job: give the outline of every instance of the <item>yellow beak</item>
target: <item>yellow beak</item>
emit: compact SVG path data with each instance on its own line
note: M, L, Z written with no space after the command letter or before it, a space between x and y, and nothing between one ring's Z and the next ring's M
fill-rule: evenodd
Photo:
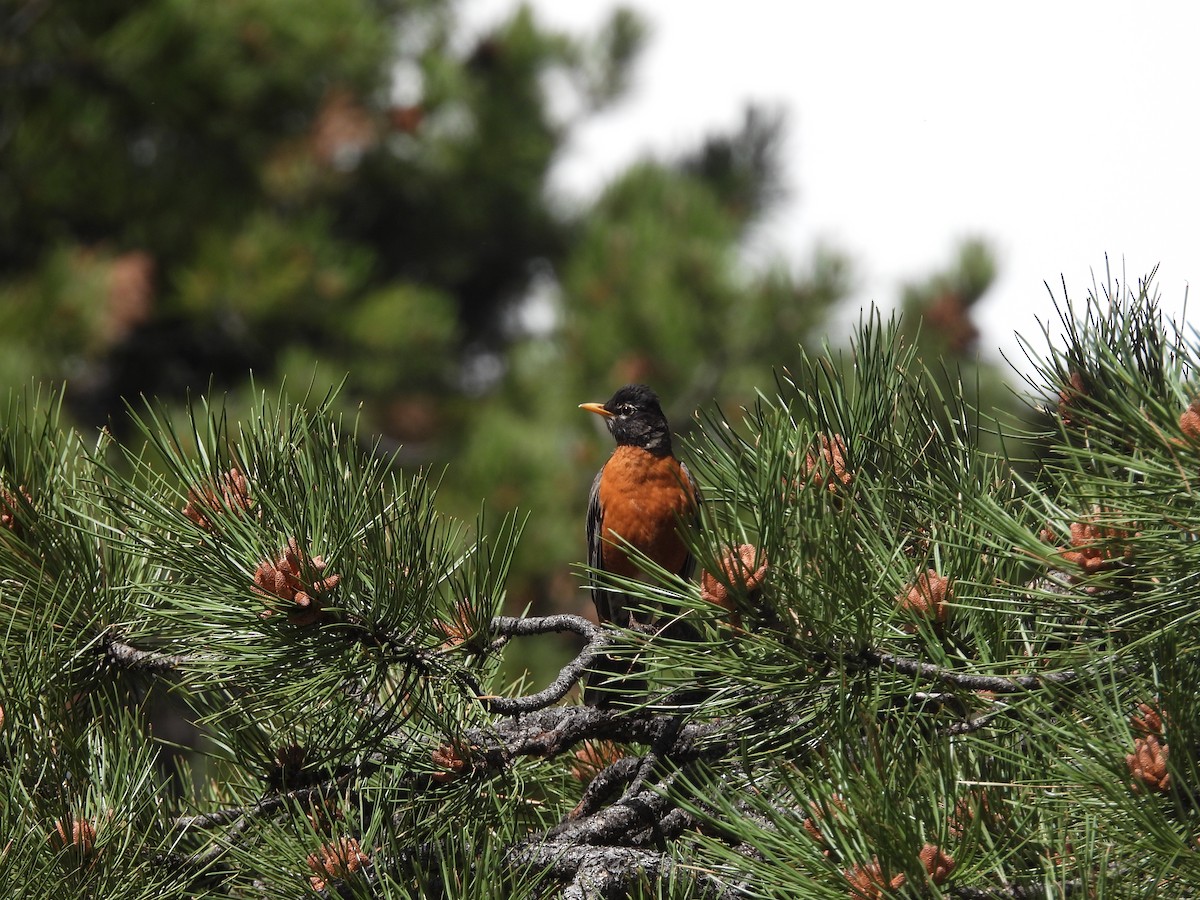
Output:
M605 408L603 404L594 402L579 404L579 408L596 414L606 418L612 418L614 414Z

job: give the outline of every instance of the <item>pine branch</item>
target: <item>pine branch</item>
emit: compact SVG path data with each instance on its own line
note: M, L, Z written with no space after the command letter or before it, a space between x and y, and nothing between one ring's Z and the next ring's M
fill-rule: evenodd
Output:
M692 887L691 896L710 898L733 898L741 894L733 888L723 884L711 874L676 862L669 853L636 848L553 843L528 843L514 849L507 858L514 867L528 867L537 869L566 886L561 896L570 900L579 900L615 896L632 891L644 880L654 883L661 883L675 876L687 877Z
M172 823L172 828L182 834L189 831L215 828L242 823L249 823L258 818L271 815L289 804L326 797L335 789L343 789L355 779L363 777L378 769L378 764L367 763L354 773L342 773L318 784L270 795L252 805L225 808L198 815L177 817Z
M635 757L622 757L609 765L595 776L585 790L582 798L570 815L576 818L594 813L619 790L636 778L642 767L642 759Z
M1059 436L1038 478L1024 482L980 456L957 397L932 416L927 381L885 328L863 331L846 368L809 359L748 414L746 435L716 420L696 466L712 489L712 515L692 548L705 573L700 592L648 570L641 599L700 623L693 640L597 625L580 616L499 617L516 533L472 539L437 517L425 485L394 482L377 461L354 455L323 412L267 411L235 432L218 413L179 434L165 415L145 423L159 434L152 457L127 459L137 478L85 459L82 486L48 491L74 463L68 448L37 458L38 434L0 462L0 545L23 590L0 597L5 665L0 670L6 789L19 800L12 869L45 856L48 830L86 855L97 834L115 872L119 844L220 895L288 891L309 875L329 895L372 887L378 875L452 892L466 875L541 896L839 894L935 885L940 896L1023 898L1116 885L1140 893L1190 890L1200 876L1194 852L1196 613L1200 544L1191 502L1200 447L1200 399L1194 398L1195 353L1180 371L1158 362L1165 349L1113 317L1103 340L1056 360ZM167 735L138 718L116 739L108 726L151 679L183 684L215 750L193 814L167 818L154 757ZM600 654L637 652L649 689L643 707L614 710L561 704ZM577 648L549 683L519 696L495 696L501 654L512 641L565 634ZM761 563L752 580L720 577L735 552ZM31 582L32 550L49 571L78 580ZM54 786L51 807L27 786ZM103 679L104 666L146 677Z
M185 654L166 654L139 649L119 638L113 632L106 632L100 642L101 649L108 663L118 668L158 675L174 674L185 668L192 656Z
M1067 670L1039 675L1017 676L1009 677L966 673L909 658L901 657L884 651L868 649L862 652L860 658L878 667L904 674L941 682L966 689L999 693L1021 693L1041 687L1047 684L1067 684L1079 679L1086 670ZM1102 660L1086 668L1100 668L1108 661Z
M491 632L499 636L493 647L498 649L511 638L567 632L573 632L586 638L587 644L570 662L561 669L557 677L543 690L534 694L516 698L488 696L480 698L489 710L500 714L513 715L542 709L562 699L581 678L595 656L612 642L611 630L597 626L581 616L562 614L543 617L528 618L498 617L491 622Z
M521 756L552 757L564 754L585 740L609 740L621 743L644 743L656 748L658 752L673 759L690 761L705 757L717 757L729 747L718 740L722 731L734 732L740 722L726 720L722 722L681 724L676 715L654 715L649 713L607 710L583 706L547 708L515 718L502 720L486 728L467 731L467 738L484 753L499 752L507 761Z

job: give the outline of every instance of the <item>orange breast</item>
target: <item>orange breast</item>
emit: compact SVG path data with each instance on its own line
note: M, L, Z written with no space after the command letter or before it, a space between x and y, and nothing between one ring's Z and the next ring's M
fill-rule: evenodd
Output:
M679 532L680 524L685 524L694 512L695 498L677 460L671 456L661 457L636 447L619 446L606 464L600 486L599 499L603 517L603 569L624 576L636 576L641 572L624 550L623 542L630 544L668 571L681 572L688 552Z

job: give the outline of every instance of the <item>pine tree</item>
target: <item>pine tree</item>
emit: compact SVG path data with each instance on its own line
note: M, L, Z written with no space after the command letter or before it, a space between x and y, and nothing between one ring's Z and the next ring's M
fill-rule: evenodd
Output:
M1164 325L1149 281L1062 304L1066 343L1031 352L1054 423L1038 479L1024 479L1006 458L979 448L988 423L957 394L929 390L934 380L897 324L866 319L846 359L794 352L773 386L734 419L706 406L684 452L705 488L704 524L692 540L704 573L698 585L653 570L635 592L651 607L692 620L700 643L598 626L577 615L502 615L514 547L544 526L537 518L469 528L437 511L431 481L398 474L389 456L338 413L335 399L259 396L254 414L237 420L212 401L196 401L183 421L150 403L135 414L136 440L91 439L62 425L59 395L15 395L0 440L0 619L5 635L0 681L0 882L7 896L203 897L1030 896L1193 896L1197 889L1196 547L1192 485L1200 444L1195 368L1200 348ZM650 684L644 707L612 711L580 706L571 693L593 654L637 654ZM500 664L546 633L571 636L578 652L547 682L512 681ZM198 754L170 756L147 712L169 690L205 735Z

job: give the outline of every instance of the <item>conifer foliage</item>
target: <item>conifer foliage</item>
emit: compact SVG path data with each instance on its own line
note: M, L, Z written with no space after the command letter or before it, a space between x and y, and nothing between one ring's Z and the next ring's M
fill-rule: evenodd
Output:
M325 400L266 399L241 422L202 399L181 419L149 404L136 412L137 438L91 442L59 425L57 397L33 392L10 401L0 442L0 881L9 897L40 897L60 883L67 896L146 897L669 896L887 897L1192 896L1200 886L1197 613L1197 347L1162 323L1149 283L1114 286L1077 309L1064 297L1065 344L1030 353L1038 369L1033 394L1053 407L1036 478L978 445L990 425L929 373L896 325L867 319L846 356L800 355L737 420L707 410L686 454L705 487L704 526L693 541L704 574L696 585L656 571L628 589L658 610L657 624L688 616L701 639L672 642L653 626L623 631L570 615L515 617L500 614L520 522L467 527L436 512L434 483L399 471ZM598 652L637 655L649 686L643 707L602 710L579 704L574 688ZM507 683L499 662L543 634L565 634L579 651L548 684ZM173 747L153 709L169 694L196 727L194 747Z

